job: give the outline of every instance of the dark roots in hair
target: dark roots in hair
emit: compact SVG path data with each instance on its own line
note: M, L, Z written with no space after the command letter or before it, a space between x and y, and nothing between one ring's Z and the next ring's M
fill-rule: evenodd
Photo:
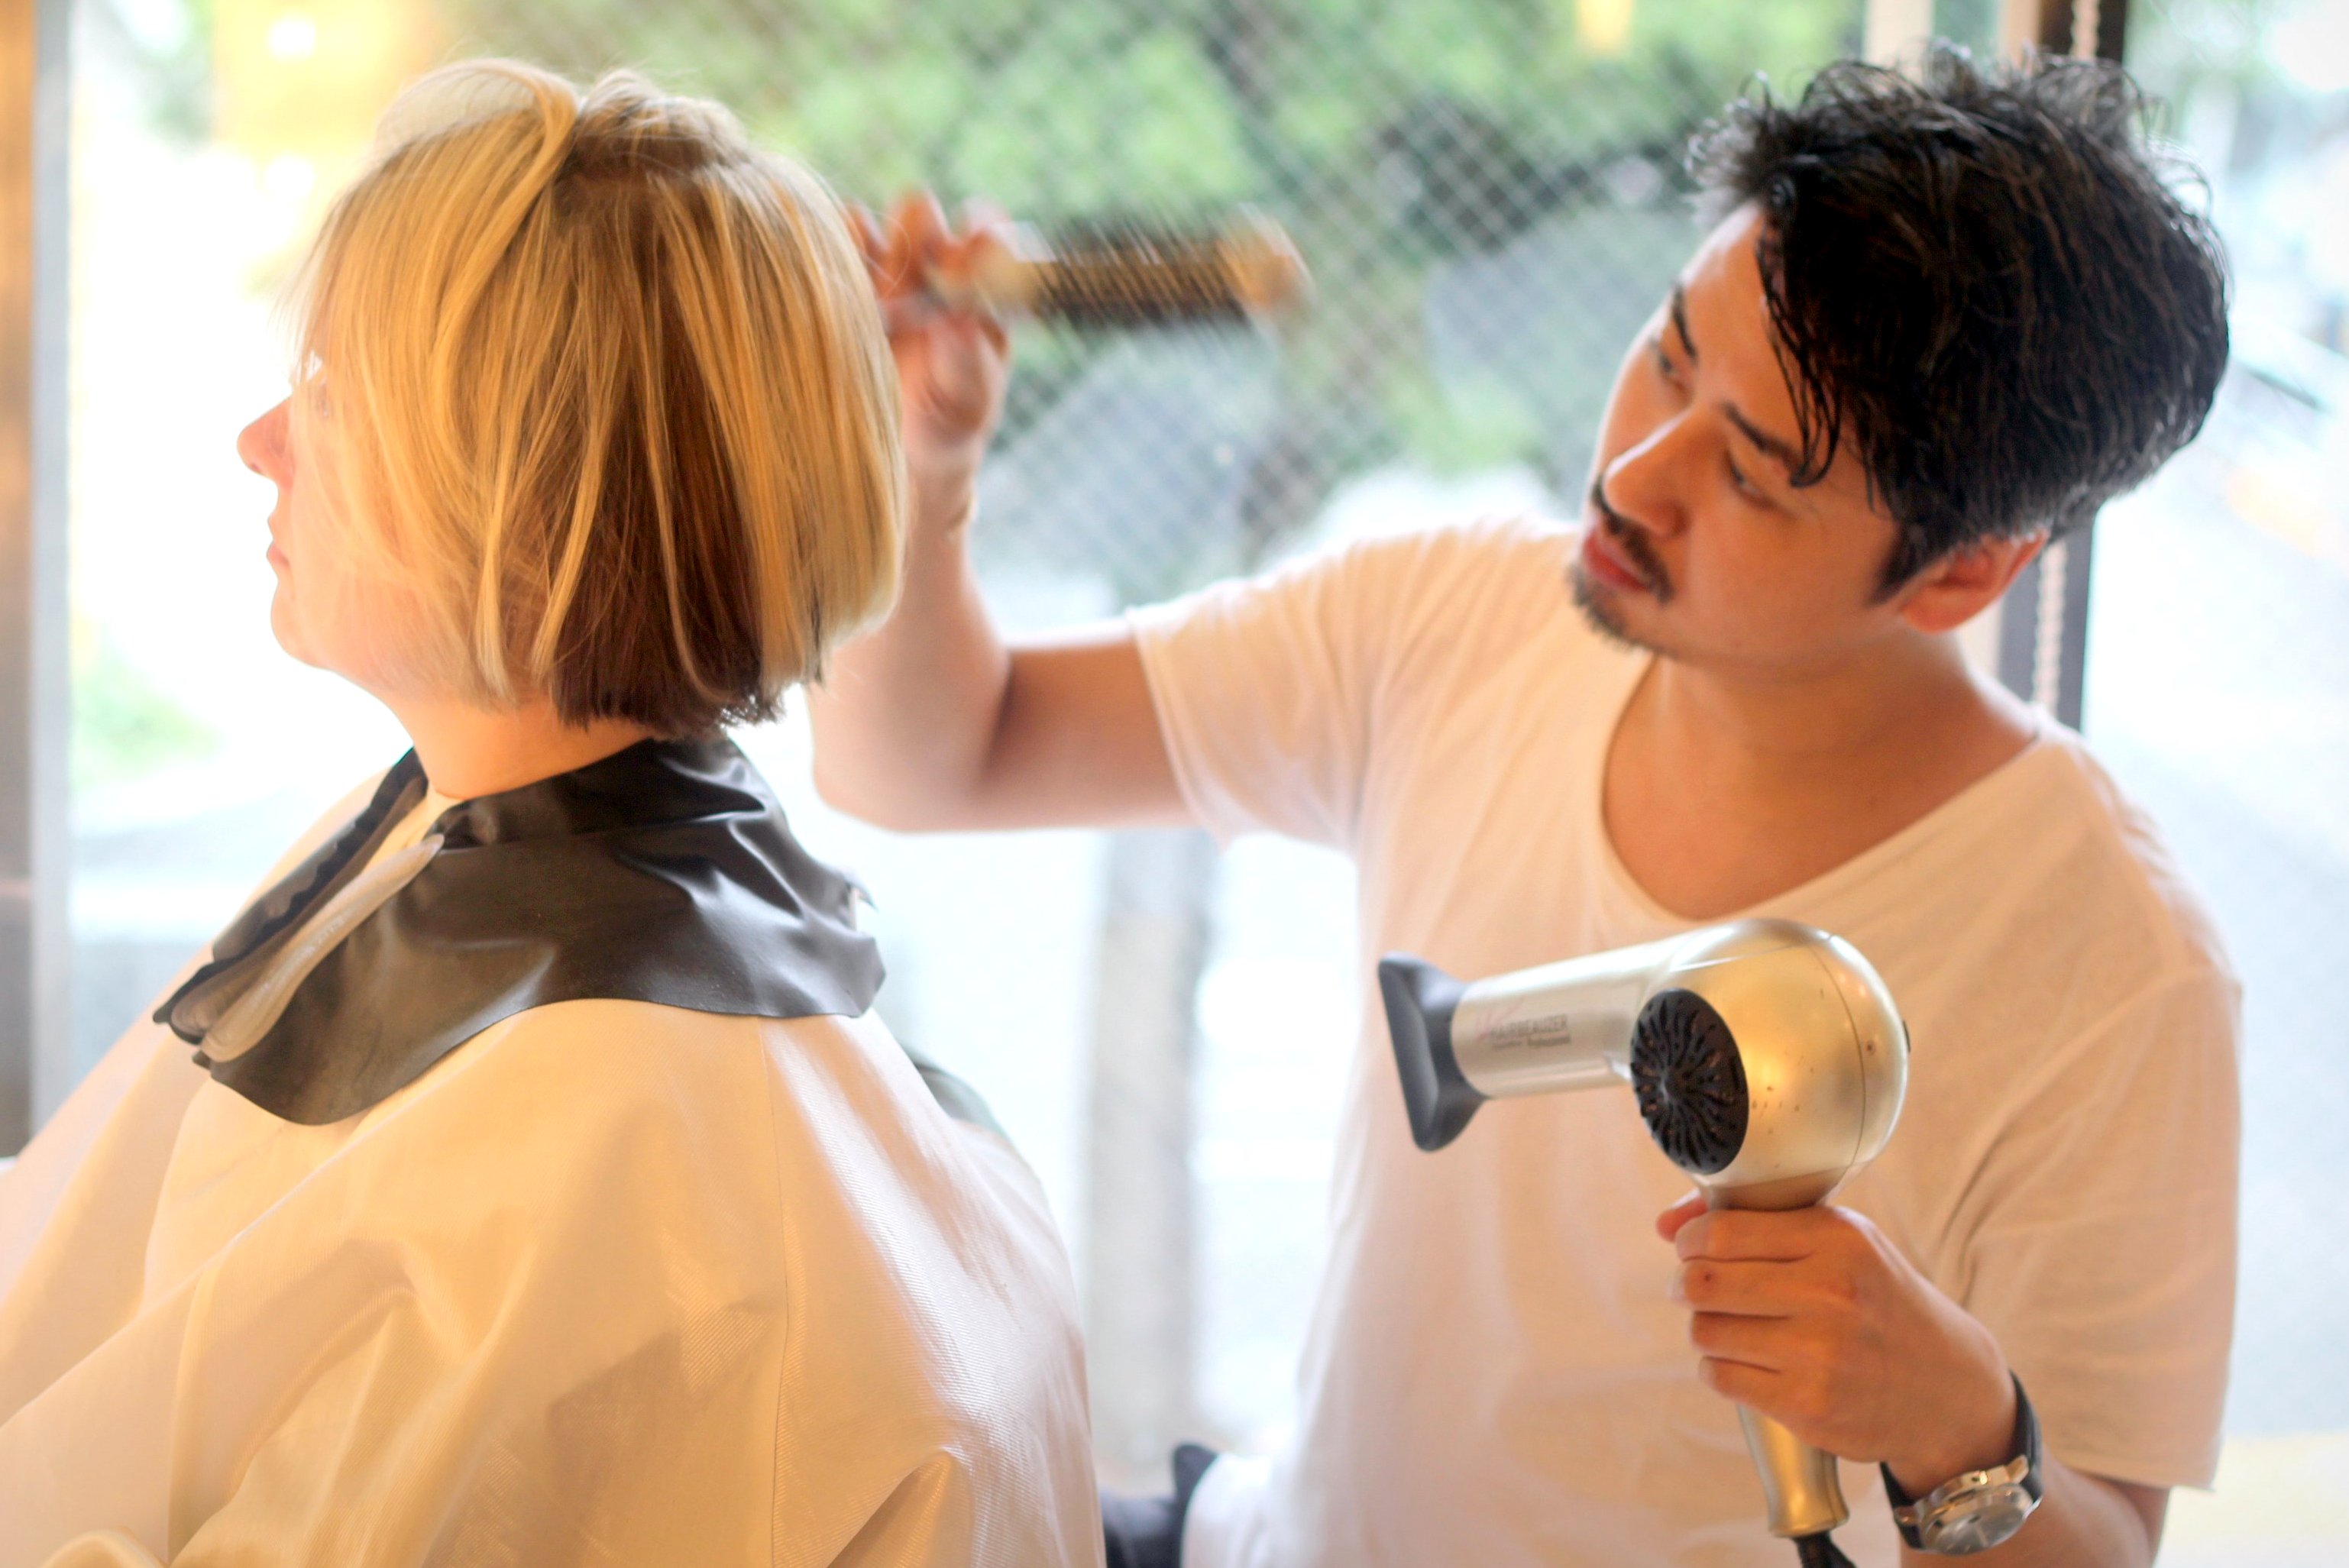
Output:
M2225 258L2210 224L2179 200L2146 137L2148 100L2117 65L2044 57L2019 68L1978 67L1961 49L1937 46L1919 80L1851 61L1826 67L1791 108L1759 90L1697 136L1689 165L1717 215L1751 201L1764 220L1759 254L1767 303L1795 405L1803 459L1795 482L1816 482L1847 438L1900 535L1885 575L1888 591L1937 560L1982 540L2060 532L2089 521L2106 500L2139 484L2200 429L2229 354Z

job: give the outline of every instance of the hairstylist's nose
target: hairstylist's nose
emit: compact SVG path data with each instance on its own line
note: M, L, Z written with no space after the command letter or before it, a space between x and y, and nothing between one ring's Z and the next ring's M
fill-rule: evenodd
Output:
M1682 422L1675 420L1661 428L1646 440L1617 455L1601 471L1599 487L1605 505L1621 525L1636 527L1654 534L1676 533L1685 519L1685 499L1682 489L1691 466L1687 454L1680 449Z
M1600 469L1596 500L1614 526L1665 535L1678 531L1685 513L1671 462L1660 462L1643 449L1638 453L1627 453Z
M289 483L291 476L288 443L290 400L282 400L243 428L236 440L236 449L241 459L249 469L277 483Z

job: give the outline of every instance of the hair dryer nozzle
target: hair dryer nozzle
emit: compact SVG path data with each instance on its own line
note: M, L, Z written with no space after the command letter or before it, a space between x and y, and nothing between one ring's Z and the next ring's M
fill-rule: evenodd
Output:
M1408 955L1391 954L1379 963L1378 976L1413 1140L1424 1151L1439 1150L1456 1137L1486 1098L1468 1081L1454 1056L1450 1034L1454 1013L1467 987L1432 965Z

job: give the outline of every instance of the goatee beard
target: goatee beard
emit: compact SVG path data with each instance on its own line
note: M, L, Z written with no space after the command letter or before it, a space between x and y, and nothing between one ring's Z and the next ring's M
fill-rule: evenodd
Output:
M1572 600L1589 625L1606 640L1625 650L1654 653L1661 650L1633 636L1607 593L1597 586L1578 560L1570 565L1568 574Z

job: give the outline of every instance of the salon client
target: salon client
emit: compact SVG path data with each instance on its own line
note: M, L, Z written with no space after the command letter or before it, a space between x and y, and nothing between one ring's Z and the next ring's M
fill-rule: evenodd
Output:
M436 72L392 106L372 165L336 201L304 276L294 395L245 429L237 451L276 488L266 534L275 634L287 650L379 697L415 748L300 841L263 892L73 1095L0 1182L0 1565L695 1564L1092 1565L1102 1552L1071 1280L1039 1185L967 1092L913 1060L869 1010L882 974L847 882L798 847L766 787L719 726L764 716L892 594L900 562L902 468L882 322L838 204L805 169L752 149L723 108L615 75L583 92L538 70L492 61Z

